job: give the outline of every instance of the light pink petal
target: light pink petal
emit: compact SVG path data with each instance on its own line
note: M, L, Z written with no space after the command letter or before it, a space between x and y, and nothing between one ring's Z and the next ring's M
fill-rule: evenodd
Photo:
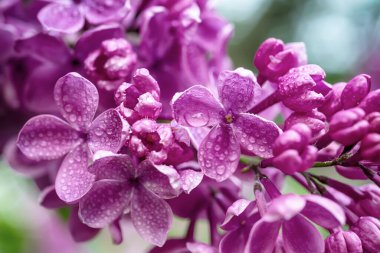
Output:
M304 208L301 213L312 221L323 227L330 229L336 228L341 226L345 224L345 214L343 210L339 205L332 201L326 198L320 196L314 195L303 195L304 199L306 200L306 204Z
M274 222L282 220L288 220L294 217L304 209L306 202L301 196L293 194L288 194L286 195L282 195L272 200L269 206L267 211L263 217L263 220L270 222Z
M157 196L161 198L172 198L178 196L180 192L181 188L181 184L180 177L176 170L172 167L164 165L153 165L150 161L146 160L139 164L138 172L140 180L139 182L144 185L146 189L147 189Z
M135 167L132 162L131 158L127 155L114 155L112 156L108 156L100 158L94 161L94 162L88 169L88 171L96 176L96 180L109 179L123 181L125 181L135 176Z
M135 228L142 238L148 242L158 246L163 246L166 240L168 231L171 227L173 215L170 206L163 200L157 197L149 191L142 186L141 186L134 189L131 206L131 217Z
M69 229L74 241L79 242L84 242L90 240L96 236L100 230L89 227L81 222L78 216L78 214L79 208L78 205L74 206L71 212L69 219Z
M221 121L224 114L224 111L222 106L208 89L203 86L197 85L190 88L179 94L177 93L172 102L173 115L175 120L180 124L184 126L194 127L211 126L215 125Z
M98 106L99 98L98 92L95 86L89 81L77 73L71 72L60 78L57 82L54 91L54 98L63 117L75 128L82 131L87 132L95 114Z
M222 181L226 179L232 175L235 171L238 165L240 157L240 147L238 141L237 141L232 129L229 125L220 124L214 127L202 142L199 147L198 158L200 166L206 176L210 177L218 181Z
M254 86L257 85L255 77L252 72L243 68L239 68L233 71L224 71L219 75L218 82L218 91L220 99L226 110L227 111L231 111L235 113L246 112L250 108L253 101L254 93Z
M87 169L89 161L89 157L88 150L87 146L84 144L77 147L66 156L61 165L58 172L55 183L55 187L58 197L69 204L78 200L82 197L89 191L93 184L95 177L93 174L89 173Z
M130 202L132 190L126 183L110 180L102 180L94 183L94 185L90 191L79 201L79 216L83 223L94 228L102 228L110 224L123 214L124 211Z
M245 253L251 253L255 252L266 253L272 253L275 246L275 243L279 235L279 231L281 226L281 222L268 222L261 220L254 225L249 235L248 241L245 249Z
M204 243L196 242L188 242L186 243L186 247L190 252L191 253L218 253L218 250L214 247Z
M50 31L66 33L74 33L79 31L83 27L84 23L84 18L77 5L71 4L67 4L51 3L46 6L39 11L37 17L40 22L45 29Z
M286 252L309 253L323 253L325 248L324 241L322 236L316 228L308 221L300 215L297 215L290 220L283 223L282 230L283 235L284 247Z
M239 142L242 148L249 153L255 155L265 158L269 158L273 156L272 151L272 146L274 142L277 138L281 132L281 129L273 122L252 114L244 113L240 113L234 125L234 131Z
M227 210L225 219L221 226L222 230L230 231L238 228L241 226L241 222L245 220L253 211L256 205L255 202L249 201L245 199L240 199L236 201L227 209Z
M88 135L88 144L91 151L95 153L95 152L100 150L109 151L116 153L120 149L121 145L122 137L122 131L123 125L121 120L117 111L113 109L109 109L98 116L93 122L90 127Z
M17 144L18 148L29 158L36 161L43 160L50 160L58 158L64 155L74 148L80 141L78 132L76 131L64 121L52 115L42 115L31 118L21 130L18 137Z
M203 178L203 173L200 168L198 163L194 161L190 161L188 162L182 163L176 166L176 168L180 176L182 190L188 194L200 184Z

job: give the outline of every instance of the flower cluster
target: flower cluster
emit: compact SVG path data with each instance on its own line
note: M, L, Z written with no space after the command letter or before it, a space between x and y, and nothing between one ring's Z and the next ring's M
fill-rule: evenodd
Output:
M0 117L10 123L1 125L0 145L5 145L3 155L13 169L33 178L41 191L40 204L47 208L70 208L69 230L77 242L91 240L102 228L108 228L115 244L123 242L123 221L130 220L141 238L156 246L150 252L230 253L273 252L319 253L326 252L379 252L380 248L380 173L380 90L371 90L371 76L360 74L346 83L328 84L324 70L318 65L308 64L305 46L301 43L285 43L278 39L270 38L262 43L254 56L253 65L257 71L257 79L251 70L242 68L232 69L226 50L233 27L215 12L208 0L183 0L33 1L27 4L22 1L5 0L0 5L1 36L0 65L1 82ZM184 238L166 238L173 221L173 214L190 221ZM280 193L286 176L304 187L308 194ZM210 239L208 243L196 241L195 226L201 220L206 220L209 228ZM344 180L327 177L317 168L325 168L347 179L373 181L361 186L350 185ZM315 224L329 231L325 240ZM250 186L252 198L241 190Z

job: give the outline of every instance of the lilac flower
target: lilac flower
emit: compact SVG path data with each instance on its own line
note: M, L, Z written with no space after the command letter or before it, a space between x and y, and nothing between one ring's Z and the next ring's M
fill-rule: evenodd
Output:
M247 247L248 252L272 252L276 238L281 227L284 247L286 252L324 252L324 242L319 232L305 217L325 228L335 228L344 224L345 218L343 211L338 205L331 201L322 197L311 195L299 196L290 194L279 197L273 200L266 214L253 226L249 236Z
M307 58L305 46L303 43L292 43L284 44L284 42L278 39L273 38L269 38L262 43L259 47L255 55L253 62L259 72L258 80L259 84L263 84L267 80L273 82L277 82L279 77L284 75L292 68L298 67L307 64Z
M380 162L379 151L380 153L380 134L378 133L369 133L362 139L360 149L360 153L362 158L376 163Z
M206 175L219 181L225 180L235 171L239 161L240 155L240 147L250 154L268 158L272 156L272 150L271 145L281 131L275 123L266 120L258 116L244 112L248 110L254 95L254 88L256 81L253 75L250 71L241 68L234 71L225 71L219 76L218 85L218 90L220 101L218 101L208 89L202 86L194 86L176 96L173 101L173 114L176 121L183 126L194 127L213 126L213 128L200 145L198 155L199 162L202 169Z
M120 38L116 39L112 39L103 41L100 48L90 53L84 62L84 67L87 74L97 85L97 87L109 90L116 90L122 82L129 80L135 67L137 59L131 45L127 40Z
M117 21L126 16L130 8L128 0L113 0L111 3L103 0L88 0L82 1L78 4L74 0L66 2L55 2L53 1L40 10L37 16L39 21L46 30L61 33L74 33L79 31L84 25L85 19L92 24L100 24L112 21Z
M96 181L90 191L80 200L79 204L80 208L79 213L82 221L90 227L101 228L111 223L121 216L127 209L130 210L132 221L137 231L145 240L161 247L165 242L167 233L171 225L172 219L172 212L168 204L160 198L173 198L179 194L179 175L173 168L161 165L156 166L147 160L145 160L136 166L129 156L125 155L116 155L96 160L88 170L96 176Z
M380 247L380 222L376 219L372 217L364 216L366 217L360 217L358 221L352 226L350 227L351 231L352 231L357 234L360 239L361 240L364 252L373 253L379 252L378 251Z
M359 104L363 99L369 92L371 87L371 77L367 75L363 74L362 74L355 77L348 82L342 92L341 97L341 102L344 109L346 109L354 107L359 105Z
M118 114L115 110L107 110L92 121L98 105L98 94L94 85L90 82L76 73L69 73L57 81L54 92L54 97L61 114L67 121L66 122L55 116L51 115L42 115L34 117L27 122L19 133L17 144L21 151L29 158L37 161L42 160L52 160L66 155L60 167L55 184L58 195L61 199L67 202L74 202L83 196L91 187L95 177L87 171L87 167L91 153L102 150L117 152L121 144L121 136L122 124Z
M363 253L362 244L359 238L354 232L348 231L342 231L340 230L329 235L326 239L326 253L333 253L337 252L346 253Z
M274 153L273 164L274 166L282 171L287 174L292 174L296 172L302 172L306 170L311 167L315 161L317 157L317 148L309 144L311 137L311 132L310 128L306 125L302 123L299 123L294 125L279 136L275 141L273 145L273 155Z

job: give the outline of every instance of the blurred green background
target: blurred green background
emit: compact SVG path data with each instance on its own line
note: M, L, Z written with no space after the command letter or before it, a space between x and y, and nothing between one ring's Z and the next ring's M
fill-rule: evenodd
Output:
M380 32L380 1L375 0L237 0L215 0L218 11L235 25L235 34L230 45L229 51L235 66L242 66L253 70L252 63L253 56L259 44L268 37L280 38L286 42L301 41L305 42L310 62L322 66L327 72L327 80L332 83L340 81L347 81L356 74L363 72L371 74L373 78L373 84L380 87ZM125 242L120 246L112 245L108 232L104 231L94 240L88 243L78 245L72 241L61 219L52 211L46 210L38 206L38 194L34 186L30 181L10 170L6 164L0 162L0 253L79 253L84 252L105 253L141 253L148 247L135 233L130 224L125 225L124 234ZM170 236L179 236L183 234L186 222L176 219ZM300 187L288 180L284 192L298 192L303 193ZM206 241L207 228L201 224L199 238ZM331 169L324 172L329 174Z

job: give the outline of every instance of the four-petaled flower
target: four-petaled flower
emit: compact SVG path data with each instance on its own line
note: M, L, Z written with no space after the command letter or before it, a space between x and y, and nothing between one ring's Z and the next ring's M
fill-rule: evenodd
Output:
M200 145L198 154L199 164L206 175L219 181L227 179L236 169L239 162L241 152L240 147L249 154L267 158L272 157L272 144L281 132L280 128L273 122L264 119L259 116L251 114L245 112L249 110L252 105L254 94L254 90L257 83L253 73L243 68L239 68L234 71L225 71L220 74L217 85L219 97L218 101L208 88L198 85L194 86L179 94L174 97L172 104L174 118L179 124L189 127L196 127L213 126L212 130L205 138Z

